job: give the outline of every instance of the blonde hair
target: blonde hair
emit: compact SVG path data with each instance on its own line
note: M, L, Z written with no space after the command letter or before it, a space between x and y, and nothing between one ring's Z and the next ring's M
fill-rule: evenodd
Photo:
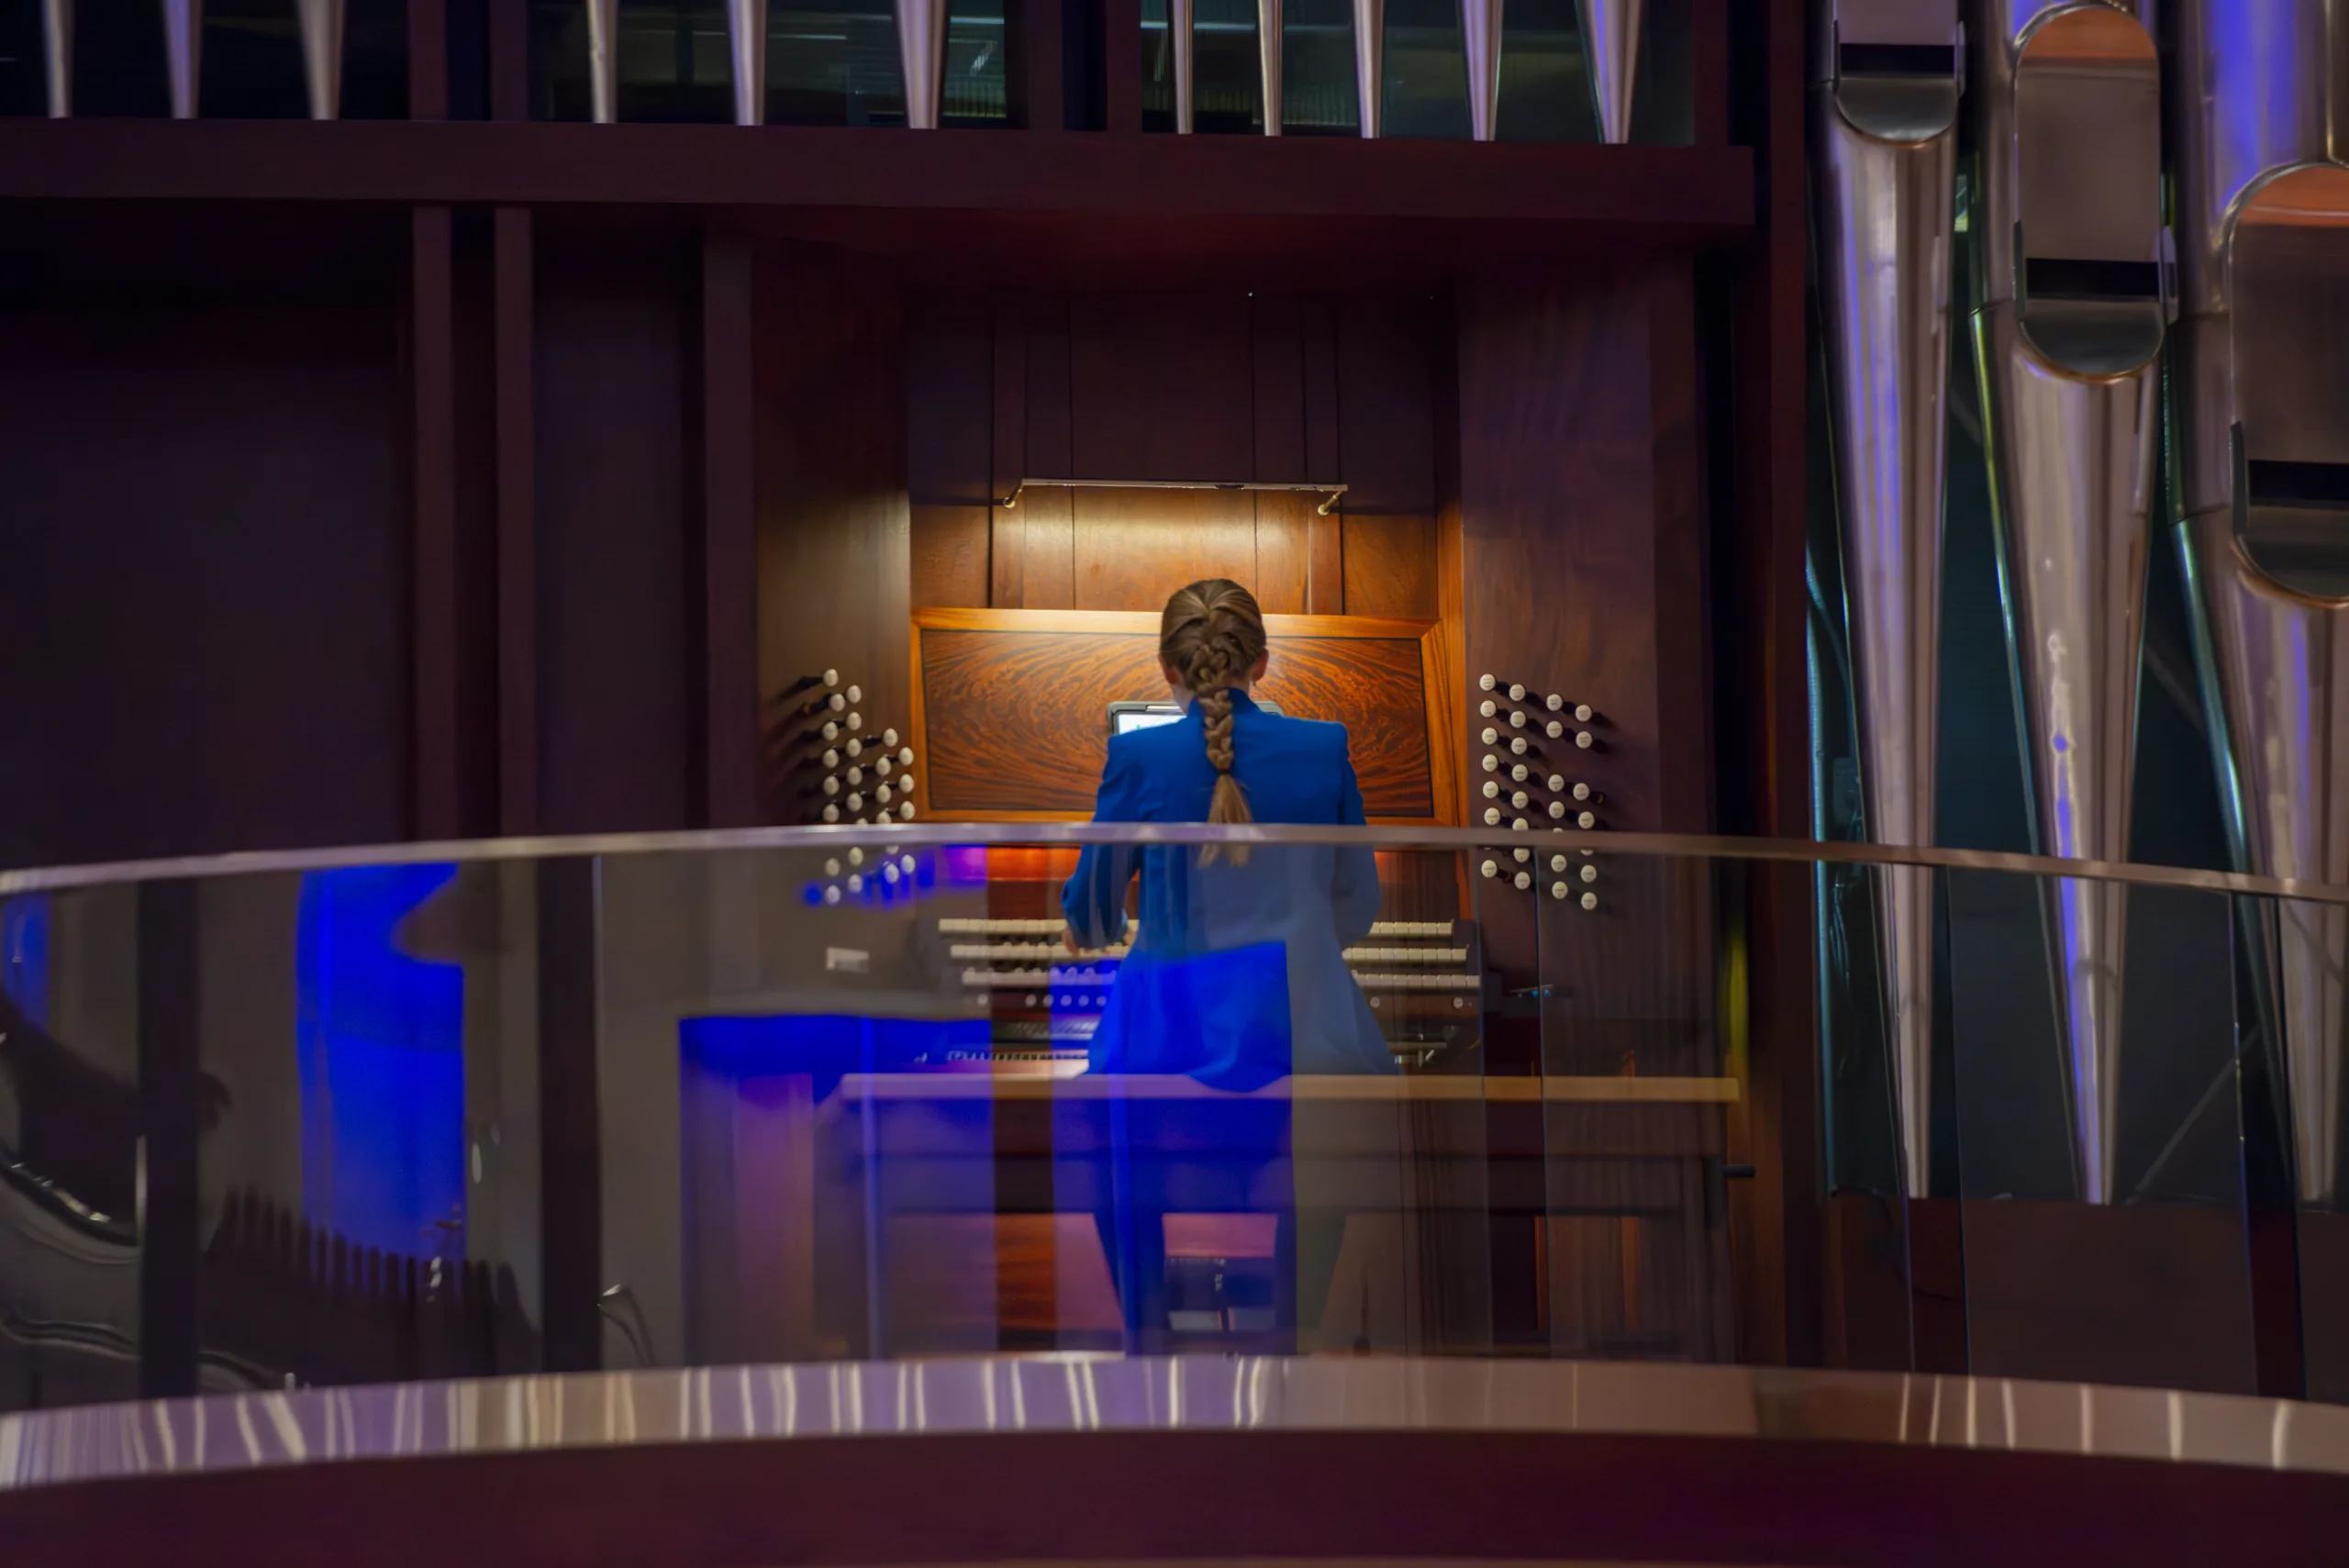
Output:
M1171 595L1163 615L1159 653L1162 662L1177 673L1197 702L1204 724L1207 757L1218 773L1208 819L1215 824L1244 824L1253 821L1243 790L1233 773L1231 687L1244 679L1266 655L1267 639L1262 611L1250 592L1233 581L1218 578L1192 583ZM1230 856L1234 864L1246 862L1246 849L1234 846ZM1202 863L1216 859L1219 846L1209 846L1200 856Z

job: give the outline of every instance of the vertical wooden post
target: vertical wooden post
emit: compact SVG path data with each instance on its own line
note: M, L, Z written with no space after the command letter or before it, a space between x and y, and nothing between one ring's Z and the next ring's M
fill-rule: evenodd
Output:
M495 213L493 231L493 295L495 437L495 515L499 831L511 836L536 833L539 821L538 679L535 422L535 275L532 217L529 208L502 207Z
M699 628L702 674L696 712L700 731L701 816L709 828L754 826L761 817L761 730L757 630L754 395L754 277L751 245L740 239L709 235L703 243L701 344L702 511L690 556L697 566L692 622Z
M1106 129L1111 132L1140 132L1142 123L1142 49L1140 0L1096 0L1102 9L1102 92Z
M448 39L445 0L406 0L409 97L409 117L416 120L446 120L449 111Z
M412 561L414 832L426 840L454 838L460 831L459 728L459 608L455 259L452 212L446 206L422 206L412 211L408 350Z

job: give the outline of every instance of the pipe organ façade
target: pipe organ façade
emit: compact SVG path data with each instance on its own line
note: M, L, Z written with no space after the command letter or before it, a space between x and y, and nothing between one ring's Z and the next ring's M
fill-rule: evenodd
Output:
M1866 830L1881 844L1932 843L1946 384L1960 308L1976 372L2039 851L2069 859L2127 860L2146 571L2164 480L2191 593L2206 684L2215 695L2214 750L2243 870L2335 883L2349 875L2349 390L2340 367L2349 362L2349 87L2336 66L2348 21L2324 2L2132 4L2128 0L1824 0L1816 17L1809 149ZM2115 1202L2115 1115L2121 1078L2126 888L2070 877L2048 884L2043 918L2080 1196ZM2349 1052L2349 924L2338 910L2283 904L2262 934L2272 1029L2290 1089L2300 1197L2328 1203L2338 1190L2343 1061ZM1882 961L1907 1183L1921 1196L1930 1165L1932 873L1888 869L1877 887ZM1960 116L1971 117L1965 214L1974 261L1957 289Z

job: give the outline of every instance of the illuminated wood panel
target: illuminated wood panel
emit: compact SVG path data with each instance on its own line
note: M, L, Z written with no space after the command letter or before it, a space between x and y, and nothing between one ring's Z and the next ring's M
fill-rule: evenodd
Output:
M930 609L912 617L918 697L914 722L922 805L928 816L977 820L1083 817L1092 809L1106 754L1108 702L1160 698L1165 691L1156 661L1157 616L1127 612L1052 612ZM1368 812L1374 819L1430 823L1453 820L1447 690L1431 673L1444 667L1434 650L1441 633L1431 621L1270 615L1272 664L1259 694L1291 716L1344 722Z

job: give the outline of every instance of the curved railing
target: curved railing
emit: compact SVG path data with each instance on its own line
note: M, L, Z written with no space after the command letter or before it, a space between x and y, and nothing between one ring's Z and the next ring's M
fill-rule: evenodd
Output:
M2275 1049L2281 954L2339 963L2349 887L1977 852L1613 833L1153 825L926 825L411 844L0 873L0 1408L437 1376L1058 1351L1600 1358L1880 1367L2232 1391L2349 1396L2349 1253L2325 1175L2340 1162L2337 1099ZM2085 1100L2057 1047L2043 930L2054 885L2122 884L2135 908L2117 1088ZM1928 1078L1897 1064L1867 908L1891 876L1931 878L1945 958ZM2080 1202L2083 1151L2112 1150L2114 1202ZM1063 948L1063 887L1075 894L1083 952ZM1119 923L1140 866L1139 951Z

